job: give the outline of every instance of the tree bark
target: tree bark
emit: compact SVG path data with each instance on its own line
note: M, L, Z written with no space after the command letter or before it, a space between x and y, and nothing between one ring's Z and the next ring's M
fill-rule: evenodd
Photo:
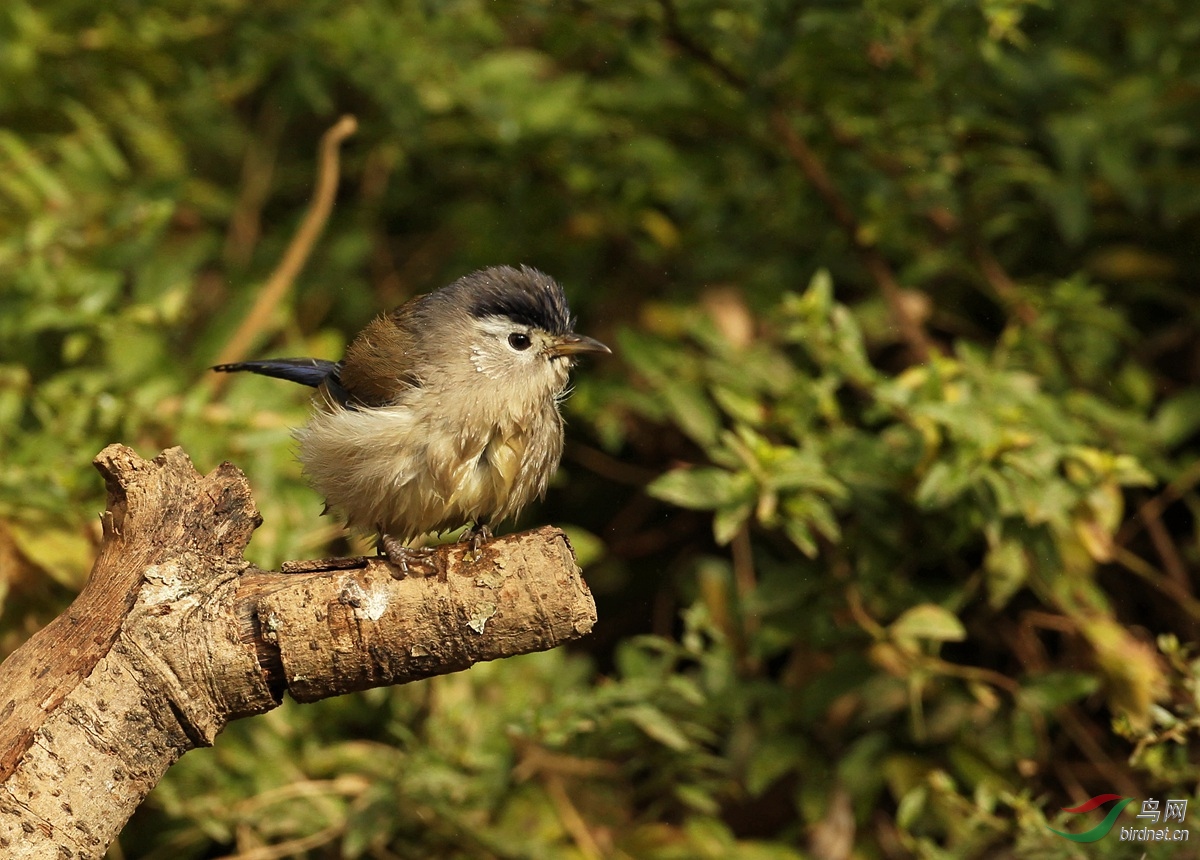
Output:
M228 463L201 477L178 447L146 462L125 446L111 445L94 460L110 492L101 549L86 586L71 606L0 665L0 856L12 858L99 858L147 793L186 750L211 744L229 720L269 711L280 703L285 690L301 702L463 670L476 662L547 649L587 634L596 620L595 607L564 533L549 527L493 540L472 560L461 546L440 547L420 571L405 577L382 559L346 559L287 563L282 572L258 570L241 557L260 519L243 474Z

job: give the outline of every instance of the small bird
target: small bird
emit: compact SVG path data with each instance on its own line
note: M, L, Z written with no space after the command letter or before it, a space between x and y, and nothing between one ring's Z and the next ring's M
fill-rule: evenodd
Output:
M473 553L491 536L491 526L516 515L528 502L543 495L563 450L564 428L558 405L566 397L569 372L578 354L612 352L599 341L576 333L562 288L554 279L532 268L500 266L473 272L434 292L416 297L375 319L352 340L341 362L309 358L282 358L217 365L219 372L247 371L316 387L311 420L295 433L305 476L326 501L326 510L340 516L350 528L378 535L377 550L407 573L409 564L420 551L407 546L415 538L468 524Z

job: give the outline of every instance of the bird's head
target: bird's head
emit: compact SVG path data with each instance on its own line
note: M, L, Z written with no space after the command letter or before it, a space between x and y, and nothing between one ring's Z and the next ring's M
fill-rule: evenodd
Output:
M461 278L438 292L438 299L452 327L462 326L460 333L447 333L467 347L470 364L476 376L508 393L517 401L536 401L555 396L564 389L575 356L588 353L610 353L610 349L599 341L576 333L562 288L554 279L532 268L501 266L478 271Z

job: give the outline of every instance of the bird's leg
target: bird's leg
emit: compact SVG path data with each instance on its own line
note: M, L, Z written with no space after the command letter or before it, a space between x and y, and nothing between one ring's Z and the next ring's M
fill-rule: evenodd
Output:
M458 539L460 543L470 542L470 548L466 555L467 560L473 561L478 558L483 544L492 539L493 534L486 520L480 518Z
M403 541L380 530L377 542L377 552L379 556L383 557L400 569L400 575L396 578L406 578L410 573L410 565L423 566L434 552L433 548L416 548L407 546Z

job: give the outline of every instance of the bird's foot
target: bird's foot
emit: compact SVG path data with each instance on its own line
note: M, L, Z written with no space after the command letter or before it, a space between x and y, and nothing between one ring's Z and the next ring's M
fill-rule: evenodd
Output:
M381 533L377 542L377 550L380 556L384 557L392 564L399 569L399 575L393 574L395 578L400 579L407 578L415 567L421 570L421 575L427 575L431 569L430 560L434 553L433 548L417 547L408 547L403 541L389 534Z
M459 543L469 543L470 547L464 556L465 560L473 562L479 557L483 544L492 539L493 534L489 526L485 523L474 523L459 539Z

